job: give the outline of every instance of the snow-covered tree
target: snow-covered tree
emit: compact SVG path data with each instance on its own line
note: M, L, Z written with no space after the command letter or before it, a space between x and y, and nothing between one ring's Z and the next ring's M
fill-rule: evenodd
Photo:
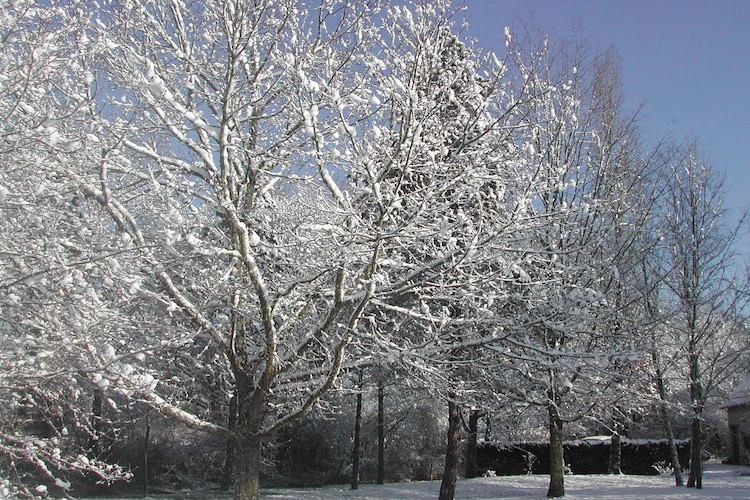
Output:
M744 336L739 319L747 303L747 276L738 276L735 264L734 246L742 225L733 226L728 222L726 213L722 207L724 193L721 176L704 159L695 145L688 145L674 160L665 192L665 198L663 235L666 255L668 298L674 305L675 316L668 326L675 337L686 365L685 378L689 387L692 418L691 441L691 463L687 487L702 488L702 454L704 444L702 422L707 399L719 383L732 373L733 361L739 359L746 348L736 342Z
M87 33L88 12L82 7L72 7L54 1L41 6L30 2L3 3L0 19L2 77L0 81L1 162L0 173L0 343L2 371L0 387L0 452L7 476L2 479L2 494L42 494L55 487L67 492L74 479L84 476L100 482L128 477L127 473L100 460L108 423L100 408L115 404L106 394L107 381L100 372L86 370L92 357L109 364L117 360L107 346L126 341L134 332L124 325L122 305L107 281L111 256L116 255L119 243L100 214L87 211L81 192L67 174L86 160L83 151L91 138L80 118L94 106L89 90L93 80L92 45ZM107 304L101 299L108 295L114 299Z
M609 472L620 474L620 441L630 414L637 411L645 403L643 398L637 397L650 382L642 376L649 336L645 334L653 319L644 313L643 300L649 291L642 275L642 264L657 244L650 238L657 215L659 180L665 166L665 141L647 147L640 135L642 129L638 111L633 113L625 111L619 56L612 47L594 58L591 87L594 140L589 155L597 170L596 195L602 201L599 236L593 255L598 261L601 289L607 297L608 310L597 327L594 349L612 352L631 351L634 355L614 358L595 382L601 389L595 397L599 400L600 423L611 429L612 441Z
M499 357L497 378L507 396L544 409L548 416L552 460L549 496L564 495L563 424L587 416L605 399L604 388L612 386L616 368L636 361L632 337L637 319L628 314L633 292L629 277L638 262L636 246L641 224L650 209L649 184L643 185L654 165L642 154L636 119L623 111L616 55L610 52L593 59L587 57L585 45L543 38L510 45L515 61L512 73L518 78L518 93L534 97L525 104L524 127L515 132L516 161L527 180L518 194L524 201L517 205L522 221L513 240L504 242L505 271L495 283L495 292L486 294L502 298L495 318L504 317L503 334L493 348Z
M555 465L549 495L562 495L562 422L583 414L603 393L596 390L626 382L638 347L641 318L649 319L646 281L636 277L649 214L651 156L642 153L635 121L623 112L615 59L610 55L591 64L580 47L516 46L510 33L506 60L480 54L456 33L450 1L386 4L345 0L211 0L205 1L103 0L4 4L1 17L0 140L0 341L2 348L0 451L24 481L28 463L45 478L37 493L53 485L67 490L74 472L105 482L128 475L99 459L119 403L149 405L193 428L217 433L229 440L237 499L257 498L263 440L315 407L345 369L394 365L435 385L449 399L455 432L459 403L488 391L547 411ZM674 209L665 218L674 279L668 280L687 332L695 332L703 317L701 336L685 343L692 375L697 348L711 368L729 359L715 339L734 338L716 318L733 309L718 299L745 288L727 280L717 289L705 275L726 270L727 246L700 247L698 285L687 279L691 248L684 236L687 193L712 193L695 169L677 170L667 190ZM695 241L718 228L707 203L695 209L711 223L699 227ZM450 475L446 475L444 499L452 496Z
M486 216L477 199L490 194L487 165L475 143L496 124L486 121L487 90L443 17L449 4L394 6L382 11L375 4L325 0L303 8L293 0L181 2L101 1L93 14L80 17L82 29L58 47L71 52L77 40L84 65L71 56L57 61L66 74L77 75L80 88L58 92L73 104L84 99L64 120L38 122L50 153L18 164L13 177L2 177L4 207L10 206L3 230L19 225L30 231L12 238L26 259L9 260L2 273L9 299L2 306L14 306L19 318L33 308L47 320L37 337L75 350L74 374L93 387L146 403L192 427L222 434L234 443L236 498L257 498L262 439L305 414L336 381L351 343L374 338L369 327L385 304L420 313L422 290L441 288L481 236ZM39 194L24 186L44 168L55 204L46 211L43 253L29 248L35 215L20 202L31 198L39 208ZM37 282L37 293L49 294L51 280L58 280L74 294L54 302L27 300L15 290ZM230 396L237 398L237 414L231 430L206 408L227 403ZM53 21L79 15L79 7L63 3L52 14ZM192 394L186 387L204 380L218 391L208 396ZM398 331L377 340L381 351L400 346ZM17 93L8 93L8 102L27 113Z

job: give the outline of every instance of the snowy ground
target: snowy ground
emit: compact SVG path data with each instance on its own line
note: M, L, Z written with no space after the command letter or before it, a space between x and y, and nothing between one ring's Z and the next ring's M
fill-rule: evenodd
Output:
M711 462L706 465L703 489L699 490L675 487L672 476L636 476L570 475L565 477L566 499L612 499L633 500L646 498L673 499L750 499L750 470L746 467L730 466ZM341 499L374 500L390 499L407 500L437 499L441 483L434 481L380 485L360 485L359 490L353 491L344 486L304 489L283 489L263 490L260 498L272 500L332 500ZM500 476L458 481L455 499L545 499L548 483L548 476Z

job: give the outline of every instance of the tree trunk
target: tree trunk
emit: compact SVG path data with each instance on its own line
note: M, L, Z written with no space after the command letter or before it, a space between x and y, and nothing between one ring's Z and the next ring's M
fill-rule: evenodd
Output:
M262 442L261 431L263 422L265 401L265 392L257 388L253 390L251 382L243 377L238 381L236 394L237 400L237 416L234 455L235 459L234 478L234 500L259 500L260 474Z
M660 404L660 411L662 422L667 438L670 451L670 458L676 486L684 486L684 479L682 473L682 467L679 460L679 455L673 432L669 418L668 410L666 406L666 402L662 401Z
M670 450L670 458L676 486L684 486L684 481L682 471L682 467L679 460L679 455L669 417L666 396L666 389L658 352L655 348L652 351L652 357L656 370L656 379L657 387L660 399L659 410L663 426L668 442Z
M461 420L460 415L459 406L455 401L456 395L450 392L448 404L448 416L449 424L447 436L447 441L445 465L439 496L439 500L453 500L455 492L458 470L460 447Z
M690 458L690 468L687 487L694 487L698 489L702 488L702 440L701 418L698 416L694 416L692 423Z
M622 474L621 467L621 452L622 448L621 443L621 436L616 430L611 437L611 443L609 461L609 465L608 470L609 474L615 474L617 475Z
M563 443L563 423L554 401L552 399L548 405L550 444L550 480L547 497L561 497L565 495L564 484L564 466Z
M223 479L222 477L221 491L228 491L232 483L234 472L234 462L235 440L231 437L227 438L225 465ZM234 432L236 427L237 411L237 395L235 389L235 394L230 398L229 405L228 428L230 432Z
M234 495L235 500L259 500L259 485L261 457L261 449L262 441L255 433L243 433L240 430L241 434L237 439L235 452L236 462L235 470Z
M150 448L150 412L147 410L145 418L145 429L144 444L143 467L144 478L143 487L143 494L144 498L149 496L149 464L148 459Z
M675 485L679 487L684 486L684 480L682 470L682 466L679 458L679 454L670 422L669 421L667 410L664 408L664 418L666 422L665 428L667 432L667 437L670 450L670 459L672 464L673 472L675 479Z
M360 443L362 412L362 394L361 392L357 394L356 412L355 419L354 440L352 456L352 466L351 489L354 490L358 489L359 483L360 450Z
M613 432L611 438L609 461L609 465L608 470L609 474L622 474L621 468L622 446L622 432L624 432L624 427L619 408L613 408Z
M481 415L479 409L473 408L470 413L468 438L467 443L465 478L475 478L477 475L477 465L476 461L477 457L477 444L478 420Z
M384 484L385 480L385 466L384 462L385 448L385 429L384 406L384 382L380 381L378 384L378 414L377 421L378 443L378 458L376 484Z
M98 458L99 444L102 434L102 414L103 400L100 392L96 391L94 394L92 404L92 433L89 446L89 455L93 458Z
M694 487L698 489L702 489L702 453L703 441L702 428L703 398L703 392L700 375L698 355L692 345L691 346L689 357L690 369L690 385L693 414L691 438L690 459L690 470L687 485L687 487Z

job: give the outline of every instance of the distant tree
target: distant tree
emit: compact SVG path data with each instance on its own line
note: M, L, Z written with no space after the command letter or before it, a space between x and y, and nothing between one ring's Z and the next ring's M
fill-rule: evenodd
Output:
M615 359L605 370L607 375L599 380L603 388L597 396L603 413L611 433L609 473L621 473L621 441L631 414L644 404L644 398L637 397L641 389L648 386L648 379L640 376L642 367L647 363L642 354L648 345L647 327L653 320L643 311L643 293L653 282L644 282L641 275L644 256L652 252L657 244L648 237L653 231L658 209L659 181L665 166L665 140L648 147L641 137L640 108L633 112L626 112L619 55L611 46L592 60L591 88L595 139L589 154L597 170L597 197L606 204L600 214L602 232L599 247L601 289L610 305L610 311L598 329L597 348L614 351L632 351L632 355Z
M353 183L368 188L359 200L365 207L378 207L385 200L398 200L398 213L420 212L424 208L403 204L416 194L431 191L445 181L451 186L438 195L443 207L439 220L439 231L430 233L417 245L407 246L402 239L385 242L385 251L392 259L405 262L432 262L450 255L452 273L434 273L417 287L410 283L387 300L375 296L370 313L375 324L375 349L397 360L402 368L431 385L449 401L450 439L457 439L460 395L453 388L464 384L464 379L448 370L455 365L466 366L465 352L492 337L488 330L472 330L471 307L466 304L476 300L477 288L469 289L482 272L474 263L474 256L511 229L505 211L505 161L509 159L507 144L510 139L507 126L516 112L503 86L504 65L490 56L480 57L451 30L451 12L444 3L429 8L416 9L416 29L409 10L393 8L395 22L389 34L412 52L417 63L406 66L409 96L422 96L416 108L411 101L396 102L395 115L409 117L403 125L392 130L384 142L396 148L408 147L416 162L406 168L395 160L374 165L374 174L351 177ZM459 442L451 441L448 445L441 498L452 498L457 474ZM424 136L426 149L413 148L414 136ZM432 376L441 369L445 374L436 379ZM369 189L380 179L377 191ZM381 319L395 314L395 319Z
M469 419L467 440L466 463L466 467L465 478L473 478L477 476L477 456L478 434L478 429L479 419L487 414L487 412L475 407L472 407L469 412Z
M670 464L672 468L676 486L684 486L684 481L671 419L672 410L669 399L668 377L679 357L675 350L667 347L673 345L668 334L671 315L663 291L666 274L665 269L660 264L660 254L664 250L662 245L653 245L649 242L645 246L641 261L641 275L639 281L643 295L641 302L644 317L649 320L642 334L648 343L646 350L650 357L650 369L648 374L654 387L657 411L663 434L667 439L670 451ZM658 228L654 226L654 231L651 235L651 241L659 241Z
M692 414L690 471L687 487L702 488L702 456L704 441L702 422L707 398L716 384L731 373L733 366L732 361L738 359L743 349L730 340L736 335L736 320L747 303L747 277L737 276L734 249L741 226L732 226L722 207L724 194L722 177L708 164L694 144L689 144L674 161L665 192L664 231L663 235L667 259L665 263L670 269L667 285L676 310L674 319L669 326L674 331L687 367L686 378L689 388Z
M529 35L511 46L519 88L532 97L524 106L526 127L516 129L516 162L525 174L525 189L519 190L519 224L512 240L504 245L505 268L485 294L498 298L496 320L502 318L503 334L492 347L504 361L498 361L498 382L507 396L519 402L542 408L547 414L551 454L550 498L564 495L563 424L591 415L594 407L623 398L613 387L626 382L629 364L639 355L634 340L640 318L630 313L638 296L629 280L637 269L641 228L651 210L649 177L656 167L638 139L640 129L636 116L624 112L617 56L612 50L591 59L581 39L559 40Z
M362 414L362 372L359 371L358 376L356 396L355 423L352 450L352 464L351 485L351 489L355 490L359 488L360 474L361 444Z

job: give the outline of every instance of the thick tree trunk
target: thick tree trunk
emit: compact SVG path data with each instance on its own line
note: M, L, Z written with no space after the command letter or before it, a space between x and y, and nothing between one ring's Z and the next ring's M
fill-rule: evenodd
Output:
M362 417L362 394L361 392L357 394L356 412L355 419L354 440L352 456L352 466L351 489L354 490L358 489L359 483L360 450L361 423Z
M563 443L563 422L559 415L555 402L551 400L548 406L550 443L550 479L547 497L561 497L565 495L564 484L564 466Z
M236 460L235 469L234 496L235 500L259 500L259 487L261 456L261 449L262 441L256 434L250 433L244 433L240 430L241 435L237 437L235 453Z
M237 419L235 433L235 442L234 455L235 459L234 478L234 500L259 500L261 458L262 442L261 432L264 415L265 392L258 389L252 390L252 382L243 377L238 381L236 394L237 400Z
M477 457L477 444L478 424L478 420L481 415L479 409L473 408L470 413L468 437L467 441L466 464L465 478L475 478L477 475L477 465L476 461Z
M439 500L453 500L455 492L460 454L460 445L461 421L459 405L455 401L456 394L449 394L448 409L448 416L449 424L447 436L447 441L445 465L439 496Z
M385 427L384 404L384 382L380 381L378 384L378 418L377 422L378 442L378 458L376 484L384 484L385 480Z

